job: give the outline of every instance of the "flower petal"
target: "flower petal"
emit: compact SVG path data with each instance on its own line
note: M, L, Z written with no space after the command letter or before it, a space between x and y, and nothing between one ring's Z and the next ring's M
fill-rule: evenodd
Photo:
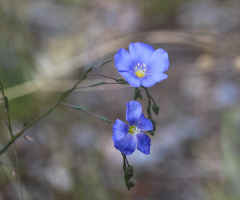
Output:
M166 51L162 49L157 49L152 55L150 59L148 64L146 66L146 75L143 79L142 81L142 85L146 87L149 87L153 85L157 82L159 82L167 78L167 75L163 74L167 69L168 69L169 65L168 55Z
M115 55L114 57L115 63L115 67L116 65L117 70L122 71L129 71L129 70L134 68L135 65L133 60L130 54L126 50L121 48Z
M142 114L138 122L137 126L140 130L141 131L149 131L153 130L153 125L150 119L148 119L143 115L145 114Z
M127 135L129 130L129 126L125 123L122 121L118 119L117 119L114 124L113 127L113 133L112 138L114 143L121 140L122 139Z
M136 135L137 141L137 149L143 153L145 154L149 154L150 152L151 139L147 135L143 133L140 133Z
M119 150L122 153L126 155L130 155L135 151L136 147L136 142L134 136L130 134L127 134L123 139L115 143L114 144L115 148Z
M126 113L126 118L130 126L135 125L136 125L140 118L142 114L142 108L140 103L136 101L131 101L126 104L127 108Z
M140 87L141 83L141 79L137 77L134 73L134 71L122 72L119 71L119 72L131 86L136 87Z
M165 74L155 74L152 76L148 75L143 78L142 81L142 86L146 87L150 87L156 84L156 82L159 82L167 78L169 76Z
M161 74L168 70L169 64L168 54L165 50L161 49L157 49L152 55L148 63L147 62L147 67L149 67L149 69L147 69L154 73Z
M150 45L138 42L139 43L131 43L129 46L129 51L135 63L135 65L138 63L144 64L148 63L149 59L154 51L154 48Z

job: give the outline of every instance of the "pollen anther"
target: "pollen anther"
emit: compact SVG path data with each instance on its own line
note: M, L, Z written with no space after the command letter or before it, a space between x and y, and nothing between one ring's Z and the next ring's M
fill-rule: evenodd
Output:
M141 66L139 62L136 67L135 65L134 72L135 70L135 75L139 77L140 78L144 77L146 74L146 66L147 65L143 64Z
M133 135L138 134L140 131L140 129L135 126L130 126L129 129L129 133Z

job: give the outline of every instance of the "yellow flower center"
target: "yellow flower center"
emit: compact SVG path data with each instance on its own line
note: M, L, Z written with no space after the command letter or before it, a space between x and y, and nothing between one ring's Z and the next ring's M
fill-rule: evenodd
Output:
M140 129L135 126L130 126L129 129L129 133L133 135L136 134L138 134L140 131Z
M140 63L138 63L137 66L135 66L134 72L135 70L135 75L139 77L140 78L144 77L146 74L146 65L144 64L140 65Z
M138 70L134 72L136 73L135 74L140 78L143 78L141 77L145 76L145 72L142 70Z

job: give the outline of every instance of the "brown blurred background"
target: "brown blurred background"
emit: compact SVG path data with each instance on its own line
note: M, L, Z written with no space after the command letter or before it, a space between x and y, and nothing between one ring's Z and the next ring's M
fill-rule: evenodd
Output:
M106 0L2 0L0 4L0 54L1 76L9 102L13 128L15 133L22 128L25 122L30 122L52 106L63 92L73 86L85 70L110 58L121 48L127 49L130 42L143 42L153 45L155 49L162 48L169 52L170 65L167 79L150 88L150 92L160 107L160 114L154 117L157 122L157 131L152 139L151 152L148 156L137 152L127 158L135 168L134 178L135 186L130 192L125 188L122 169L122 155L112 146L112 126L81 112L65 107L58 107L53 113L30 128L25 134L32 138L35 142L20 138L16 143L19 166L19 170L15 174L16 162L15 151L13 145L0 159L5 164L0 166L0 200L10 200L21 199L21 187L24 200L120 200L124 199L135 200L230 200L240 199L240 161L239 157L240 147L240 86L240 2L236 0L173 0L169 1L157 0L110 1ZM92 112L106 117L114 121L118 118L125 121L125 103L134 99L133 88L126 86L109 85L76 91L64 102L84 107ZM0 112L0 148L11 138L4 123L6 113L1 103ZM96 72L114 77L119 77L113 61L99 68ZM81 85L88 85L105 79L92 75ZM140 102L146 109L147 99L143 90L144 99ZM18 173L23 184L19 184Z

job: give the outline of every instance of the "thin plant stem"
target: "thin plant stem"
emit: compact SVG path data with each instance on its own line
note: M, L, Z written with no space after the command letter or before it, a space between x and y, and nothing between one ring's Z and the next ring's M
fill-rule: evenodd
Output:
M92 71L93 71L98 68L114 60L114 58L111 58L107 60L99 65L95 67L94 67Z
M154 100L149 93L147 88L142 86L141 85L142 89L143 87L146 93L148 98L152 100L154 104L156 104Z
M14 137L12 130L10 115L9 111L8 100L6 96L5 95L2 82L1 80L1 76L0 79L0 87L3 97L6 109L7 115L7 125L9 132L12 138L13 137Z
M21 137L24 132L33 125L39 121L43 118L47 116L63 101L70 93L74 91L81 82L87 77L89 72L96 69L96 68L101 66L113 60L113 58L112 58L95 67L94 66L88 69L83 75L79 81L70 89L63 93L55 104L47 111L39 117L34 120L26 126L15 135L12 134L12 136L8 143L0 150L0 155L4 153L17 139ZM102 120L113 124L113 122L103 117L99 116L97 117L101 119ZM1 89L3 92L2 83L1 85ZM1 82L1 77L0 80ZM10 115L9 118L10 120Z
M34 120L26 126L20 131L15 135L10 140L0 151L0 155L4 153L8 148L11 145L20 137L21 137L22 134L29 128L37 122L41 120L43 118L50 114L58 105L58 101L53 107L39 117Z
M111 79L116 81L116 79L105 75L95 73L91 73L87 75L93 75L100 76L106 78Z
M76 106L69 104L61 102L60 104L63 105L67 106L74 109L79 110L87 114L91 115L100 119L112 125L114 124L114 122L106 118L90 112L85 109L81 107Z
M7 115L7 125L9 132L11 136L11 138L15 138L14 137L12 130L11 120L9 110L8 100L6 96L5 95L2 82L0 76L0 89L2 93L6 109ZM18 178L18 179L20 186L20 192L21 200L23 199L22 185L22 181L21 180L19 167L18 158L16 147L15 142L14 145L15 158L16 166L16 170Z
M128 161L126 155L123 154L125 159L128 166L130 166Z
M120 84L118 85L125 84L127 83L117 82L99 82L88 86L77 87L76 89L80 90L81 89L92 87L94 87L102 85L115 84Z

